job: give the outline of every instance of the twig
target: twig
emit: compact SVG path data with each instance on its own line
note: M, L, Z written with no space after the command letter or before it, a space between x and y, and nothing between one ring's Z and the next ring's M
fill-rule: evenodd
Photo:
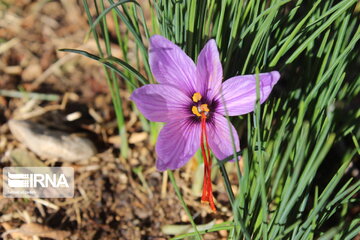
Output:
M38 100L51 101L58 101L60 98L60 96L55 94L48 94L31 92L27 92L12 90L0 90L0 96L10 97L15 98L29 98Z

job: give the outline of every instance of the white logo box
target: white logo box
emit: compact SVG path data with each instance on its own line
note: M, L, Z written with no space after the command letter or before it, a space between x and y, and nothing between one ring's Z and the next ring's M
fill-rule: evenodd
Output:
M3 196L9 198L72 198L74 195L74 169L71 167L5 167L3 170Z

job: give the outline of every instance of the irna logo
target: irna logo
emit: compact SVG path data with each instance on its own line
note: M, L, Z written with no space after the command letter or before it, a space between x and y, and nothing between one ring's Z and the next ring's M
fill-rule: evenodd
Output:
M74 194L74 170L70 167L5 167L3 170L3 193L4 197L15 198L21 197L32 198L72 198Z
M43 174L37 173L39 174L33 173L35 174L15 174L8 172L8 185L9 187L18 188L49 187L49 186L58 188L61 187L69 187L69 185L66 178L64 174L45 173Z

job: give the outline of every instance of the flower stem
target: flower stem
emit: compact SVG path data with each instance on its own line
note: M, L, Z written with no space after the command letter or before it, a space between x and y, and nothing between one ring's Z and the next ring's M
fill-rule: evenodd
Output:
M224 164L223 164L219 162L223 162L217 159L218 164L222 175L224 180L225 188L226 186L226 191L228 194L230 201L234 214L237 214L238 208L233 191L232 190L230 181ZM250 235L247 230L244 222L240 215L239 214L237 218L235 218L236 225L240 225L241 230L242 230L245 237L245 239L249 240L251 239Z
M176 193L178 198L180 201L185 211L189 218L190 222L194 229L197 234L197 238L201 240L202 238L199 232L191 214L183 198L177 185L172 171L168 170L168 175Z

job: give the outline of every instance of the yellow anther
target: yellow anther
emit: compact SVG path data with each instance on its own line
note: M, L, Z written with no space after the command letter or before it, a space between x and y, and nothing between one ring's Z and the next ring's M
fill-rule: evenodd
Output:
M192 113L195 114L195 115L200 117L201 115L199 112L197 107L195 106L193 106L192 109Z
M192 99L194 103L195 101L195 103L201 100L202 96L199 92L197 92L193 94Z
M210 111L207 104L201 104L200 107L201 112L209 112Z

